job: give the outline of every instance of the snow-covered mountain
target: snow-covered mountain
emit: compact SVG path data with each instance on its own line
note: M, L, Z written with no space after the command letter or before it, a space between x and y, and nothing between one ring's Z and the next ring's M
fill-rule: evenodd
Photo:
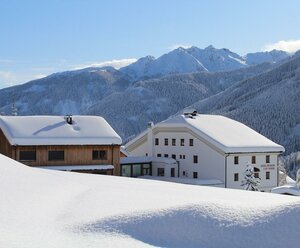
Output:
M286 52L278 50L273 50L269 52L262 52L252 53L248 53L244 58L247 64L249 65L253 65L265 62L268 62L275 63L288 57L288 55Z
M159 78L145 80L137 82L123 92L114 93L98 102L86 110L85 114L93 114L104 116L108 121L122 137L125 141L129 137L137 134L145 129L149 121L159 122L167 118L181 109L197 101L218 93L235 83L262 73L272 68L271 64L266 63L258 66L250 67L228 72L220 72L216 73L202 72L189 74L171 75Z
M90 68L74 71L69 71L60 73L56 73L44 78L32 81L28 83L0 90L0 111L8 114L11 113L11 106L13 101L15 101L19 114L68 114L66 113L78 114L85 110L92 105L108 95L120 91L124 91L131 83L126 75L111 67L105 67L101 68Z
M247 67L252 65L256 65L264 62L275 63L289 57L289 56L286 52L275 50L267 52L250 53L244 56L241 56L225 48L217 49L211 45L204 49L201 49L194 46L186 49L181 47L161 56L156 59L152 56L148 56L140 59L134 63L120 69L124 73L134 80L163 76L173 74L206 71L212 72L229 71Z
M123 73L130 75L134 79L142 78L157 77L171 74L190 73L194 72L207 71L207 69L203 66L201 62L187 52L186 49L178 48L166 54L165 54L155 60L153 56L148 56L140 59L134 63L130 65L120 69Z
M200 49L194 46L185 50L190 54L198 60L202 62L202 63L208 71L212 72L223 71L228 71L246 67L247 66L248 66L244 60L241 56L233 52L232 52L228 49L222 48L224 49L217 49L211 45L204 49Z

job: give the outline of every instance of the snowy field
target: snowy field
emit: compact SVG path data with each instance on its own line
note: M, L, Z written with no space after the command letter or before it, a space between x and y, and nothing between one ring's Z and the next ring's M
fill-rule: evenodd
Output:
M30 168L9 159L0 154L0 247L35 248L120 247L201 247L205 248L216 247L295 247L299 244L300 222L300 198L267 193L249 192L201 186L183 185L175 183L138 179L72 173Z

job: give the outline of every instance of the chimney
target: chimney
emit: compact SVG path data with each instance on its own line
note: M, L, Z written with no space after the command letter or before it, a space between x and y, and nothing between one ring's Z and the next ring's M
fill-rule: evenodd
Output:
M183 112L183 113L186 118L190 118L194 119L194 116L195 118L198 114L197 110L192 108L188 108L190 109L185 109Z
M66 122L71 125L72 125L73 121L72 119L72 115L66 115L65 118Z

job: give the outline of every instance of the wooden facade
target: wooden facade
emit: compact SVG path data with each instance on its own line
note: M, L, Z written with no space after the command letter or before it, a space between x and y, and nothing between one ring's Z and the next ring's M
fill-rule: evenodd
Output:
M31 146L23 146L11 145L4 134L0 128L0 153L25 164L32 167L39 166L52 166L75 165L114 165L114 175L120 175L120 145L53 145ZM20 151L35 151L36 155L36 159L33 161L24 161L20 160ZM50 151L64 151L64 159L57 161L49 161L48 152ZM93 151L106 151L105 159L93 159Z

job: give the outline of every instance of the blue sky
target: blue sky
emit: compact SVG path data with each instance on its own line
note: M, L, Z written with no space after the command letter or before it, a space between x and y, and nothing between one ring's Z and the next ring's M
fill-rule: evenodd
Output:
M68 70L112 60L139 58L146 55L160 56L179 45L193 45L203 48L211 44L218 48L226 47L233 51L243 55L249 52L261 51L267 48L282 48L286 50L300 48L300 19L299 15L300 1L296 0L279 1L275 0L185 0L180 1L174 0L123 0L118 1L82 0L0 0L0 88L20 83L59 71Z

